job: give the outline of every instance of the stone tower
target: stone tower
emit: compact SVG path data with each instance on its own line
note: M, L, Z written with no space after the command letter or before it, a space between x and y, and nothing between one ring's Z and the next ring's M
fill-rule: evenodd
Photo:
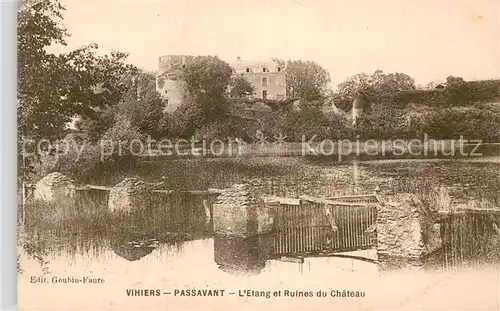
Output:
M167 103L164 110L170 112L174 111L176 109L181 105L184 98L184 83L180 79L180 75L183 69L192 60L193 56L183 55L167 55L159 57L158 71L156 81L156 87L161 96L166 99Z
M352 112L352 119L353 125L357 125L358 121L358 119L362 116L363 112L363 109L366 103L366 100L364 94L360 92L359 91L353 101Z

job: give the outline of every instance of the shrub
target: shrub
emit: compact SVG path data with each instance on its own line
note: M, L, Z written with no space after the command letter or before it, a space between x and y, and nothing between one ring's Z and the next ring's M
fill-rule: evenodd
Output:
M466 108L460 108L456 107L452 108L430 109L422 113L410 111L406 109L396 109L388 107L384 105L373 106L373 110L370 114L365 114L360 120L357 131L361 139L405 139L422 138L425 133L429 138L440 139L460 139L461 135L464 139L473 140L482 140L485 142L498 142L500 138L499 123L500 125L500 113L494 111L490 109Z
M373 107L371 113L363 115L358 124L357 133L361 139L400 139L411 138L418 135L412 126L407 111L400 109L389 108L387 105L380 104Z
M498 142L500 138L499 123L500 125L500 114L484 109L468 108L464 109L453 108L441 109L424 114L423 129L430 137L438 139L459 139L461 135L465 139L471 140L480 139L486 142Z
M65 152L58 154L42 154L37 162L33 164L35 174L33 179L37 180L52 172L59 172L72 178L79 179L85 179L105 163L101 163L100 154L100 148L97 144L88 142L79 143L73 140L64 140L58 144L67 144L68 149L61 149Z
M45 153L40 156L37 162L33 163L34 173L32 179L38 179L52 172L57 171L72 178L85 181L91 179L96 174L102 174L109 173L113 170L119 170L125 168L132 168L144 147L144 137L139 131L137 127L132 126L129 120L123 116L119 116L111 128L107 130L99 142L85 141L81 142L74 139L67 139L57 142L59 153Z
M203 125L196 133L195 136L199 137L203 137L208 140L213 140L217 139L224 140L229 137L242 139L247 142L252 141L255 131L259 128L258 124L254 121L232 116L224 120Z
M350 131L346 126L346 120L341 116L334 114L324 114L321 107L304 105L300 111L278 111L271 113L268 117L263 120L263 131L267 137L271 137L282 134L287 137L286 141L298 142L302 141L304 135L307 141L316 135L316 140L327 139L343 139L350 136Z
M110 160L118 161L121 159L132 158L140 154L143 150L145 138L144 136L137 127L132 125L131 121L126 117L122 115L118 115L113 126L105 132L105 133L101 138L101 146L107 145L113 149L109 150L105 150L107 155L104 155L104 160Z

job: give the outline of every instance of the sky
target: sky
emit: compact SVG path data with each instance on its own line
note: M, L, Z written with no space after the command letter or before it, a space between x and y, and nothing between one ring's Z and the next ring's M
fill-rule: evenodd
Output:
M146 70L157 70L159 56L171 54L200 55L216 55L225 60L233 60L239 56L243 59L261 60L274 57L315 61L329 71L333 87L349 76L362 72L371 73L378 69L388 72L403 72L415 78L417 84L426 84L431 81L444 80L448 75L460 76L467 80L500 78L500 1L444 1L440 0L402 1L375 0L371 1L299 0L251 0L247 1L225 0L198 1L166 0L61 0L66 7L64 23L72 37L67 40L68 46L55 51L71 50L92 42L97 43L103 53L115 50L131 53L128 61Z

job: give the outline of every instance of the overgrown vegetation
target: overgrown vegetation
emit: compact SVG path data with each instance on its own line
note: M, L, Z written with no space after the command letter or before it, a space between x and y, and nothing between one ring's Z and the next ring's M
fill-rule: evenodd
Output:
M59 172L81 181L87 181L97 174L104 173L111 173L122 170L130 170L134 168L140 153L140 145L132 143L135 141L144 142L144 136L136 126L124 115L117 115L116 120L111 128L106 131L99 142L93 142L89 140L80 141L72 139L63 140L58 143L58 150L48 151L40 155L38 160L32 164L31 174L27 175L31 180L37 180L52 172Z
M98 172L102 174L133 169L137 158L128 152L132 140L143 141L148 134L155 139L204 137L210 140L237 137L254 143L257 130L269 138L280 136L289 142L299 142L305 137L320 139L402 139L421 138L424 133L434 139L480 139L487 142L498 142L500 138L498 127L500 116L498 109L476 105L465 108L459 107L498 96L498 82L469 82L457 77L448 77L445 91L416 91L413 78L403 73L385 73L379 69L370 75L360 74L347 78L333 95L329 88L330 74L316 62L301 60L275 60L286 74L288 101L262 100L271 110L252 121L233 115L234 98L243 99L255 91L251 84L233 75L232 68L216 56L194 56L180 72L179 78L185 82L186 95L181 107L171 114L162 112L166 103L157 92L154 73L144 72L126 62L128 54L116 51L100 57L98 45L92 43L76 50L58 55L52 54L46 49L53 44L64 44L69 33L62 25L64 8L58 0L25 0L20 3L18 14L19 75L18 106L19 141L20 167L20 175L28 179L35 179L53 171L58 171L81 180L90 179ZM75 116L80 117L76 125L83 137L63 154L54 155L53 149L29 158L22 158L22 144L28 139L34 139L35 144L41 139L55 140L64 138L68 132L64 125ZM349 120L340 114L325 113L325 98L331 98L338 107L347 109L358 92L362 92L373 102L354 130ZM418 99L421 93L429 94L416 101L428 104L445 100L443 107L416 112L403 106ZM103 156L99 142L113 140L115 149ZM120 153L116 145L120 143L125 147ZM79 158L76 151L82 149L83 153ZM298 109L292 101L298 99ZM256 102L249 99L248 104Z
M186 201L186 197L174 195L165 199L157 196L146 195L141 201L141 205L127 213L111 213L108 208L107 199L100 194L83 194L79 192L75 199L64 202L47 202L36 200L29 200L24 207L24 212L17 212L25 217L19 219L23 229L19 236L18 242L27 256L38 261L42 269L46 269L48 263L47 256L50 252L58 252L60 247L72 247L63 251L72 254L93 252L97 248L104 248L110 244L113 249L117 248L118 255L122 256L120 248L136 242L147 241L153 241L170 244L174 244L197 236L204 236L209 232L204 211L197 208L202 202ZM191 202L190 206L186 206L186 202Z
M393 109L383 104L373 107L371 112L361 118L357 130L357 134L359 134L361 139L423 139L425 133L429 138L438 139L455 139L480 140L484 142L496 142L500 141L500 131L498 125L500 122L500 114L492 109L477 107L473 107L461 108L455 107L436 109L417 110L407 109Z

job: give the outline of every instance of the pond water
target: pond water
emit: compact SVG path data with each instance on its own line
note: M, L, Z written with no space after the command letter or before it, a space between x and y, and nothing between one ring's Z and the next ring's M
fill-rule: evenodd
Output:
M237 308L258 310L263 308L286 309L370 308L395 309L411 308L432 309L499 309L498 292L500 276L500 266L492 265L474 269L428 268L405 263L395 270L385 270L375 263L358 259L321 256L301 258L275 258L268 249L269 241L245 241L214 236L212 225L194 214L183 223L167 223L162 227L163 216L157 216L154 223L146 221L131 227L124 223L114 229L112 222L90 232L83 229L59 230L44 227L35 221L22 234L19 261L22 271L18 282L23 289L18 306L27 309L55 308L54 301L60 300L60 308L116 309L127 310L167 308L184 309L231 308L242 301L247 302ZM372 192L377 185L387 194L398 192L411 192L426 186L444 185L448 187L456 205L473 198L486 198L498 206L500 183L500 156L490 156L471 159L441 159L352 161L345 163L294 158L256 160L252 159L226 159L167 161L146 163L132 175L150 181L166 176L170 179L172 187L223 187L236 182L247 182L257 193L297 197L302 194L330 195ZM174 295L175 291L185 289L223 289L226 297L185 297ZM89 277L103 279L105 284L74 284L52 283L54 277L60 279ZM158 289L162 292L159 297L127 297L126 289ZM345 254L376 260L376 250L368 249ZM47 277L47 284L32 283L34 277ZM342 297L342 291L352 291L354 296L363 293L364 297ZM319 290L325 291L327 298L315 297ZM314 297L283 297L285 289L287 296L307 296L311 291ZM274 290L281 290L280 297L272 297ZM443 295L454 297L453 301L443 299ZM254 290L253 297L246 296L249 290ZM270 291L271 298L266 298L266 291ZM99 183L113 183L103 180Z
M19 285L23 290L20 295L19 306L24 309L84 309L156 310L160 309L189 310L218 309L222 306L233 309L242 301L244 310L277 309L289 309L302 310L339 308L343 310L355 308L394 309L415 308L461 310L483 309L488 310L498 309L498 282L500 275L499 266L485 267L480 270L465 270L443 272L402 269L382 274L374 263L344 258L306 258L303 263L286 262L270 259L256 271L251 262L244 268L240 263L238 272L221 269L216 260L219 251L214 244L214 239L209 238L184 242L180 246L161 245L139 260L131 261L118 255L110 248L79 253L70 256L64 252L52 252L45 258L48 262L48 273L44 275L39 265L34 260L22 260L24 272L19 279ZM220 289L225 291L225 297L190 297L174 296L175 290ZM160 297L127 297L126 289L152 289L161 291ZM54 277L61 283L66 278L101 278L104 284L81 284L51 283ZM327 297L290 297L298 291L315 293L323 291ZM265 293L269 292L270 298L241 296L247 289ZM30 284L30 278L43 276L47 277L48 284ZM341 297L343 290L358 293L364 297ZM351 253L369 258L375 256L372 250ZM282 290L281 297L272 297L275 290ZM450 300L443 297L455 297Z

